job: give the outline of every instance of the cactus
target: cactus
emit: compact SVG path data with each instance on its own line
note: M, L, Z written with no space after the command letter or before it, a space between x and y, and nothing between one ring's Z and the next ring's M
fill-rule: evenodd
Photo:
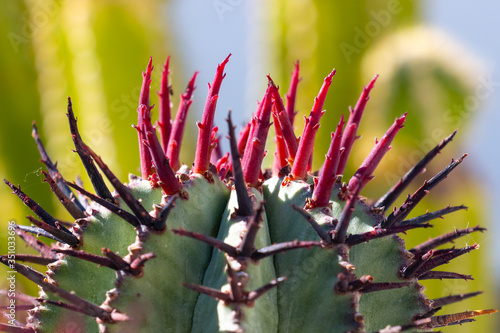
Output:
M406 120L407 113L397 118L348 182L342 182L346 162L355 140L362 115L377 75L363 90L347 121L342 117L332 134L331 144L319 173L311 172L311 157L324 103L336 70L325 78L300 137L293 132L294 104L299 76L298 62L284 103L277 86L269 76L264 96L251 120L237 139L230 113L227 118L231 154L222 155L217 146L219 129L212 124L228 56L218 67L209 91L199 130L197 147L192 168L180 164L179 156L184 124L194 90L195 74L182 95L175 120L171 121L171 110L168 59L164 69L159 96L159 120L156 127L152 123L150 97L152 59L144 72L138 110L138 132L141 176L129 176L128 184L122 183L95 152L80 137L70 98L67 113L75 148L90 178L95 194L84 189L80 179L73 183L65 180L47 154L34 123L33 136L47 170L43 173L51 189L75 220L72 224L54 218L17 186L6 180L6 184L38 217L27 217L34 226L11 226L20 238L41 255L0 256L2 263L40 286L39 298L18 294L10 300L29 313L26 324L13 320L0 326L4 332L64 332L68 330L87 332L372 332L432 331L436 327L467 323L477 316L497 312L492 309L440 315L435 315L445 305L457 302L481 293L460 294L432 300L427 299L418 281L426 279L472 279L470 275L433 269L480 247L476 244L462 248L437 248L462 236L486 230L480 226L456 230L409 249L397 235L415 229L432 227L431 221L467 207L451 206L408 219L411 210L465 158L465 153L428 180L398 207L385 215L407 186L455 136L454 132L433 149L379 200L368 200L360 194ZM276 150L272 169L261 169L272 115L274 121ZM47 265L45 274L19 262ZM33 236L43 236L53 241L50 246ZM102 174L114 188L113 193L104 180Z

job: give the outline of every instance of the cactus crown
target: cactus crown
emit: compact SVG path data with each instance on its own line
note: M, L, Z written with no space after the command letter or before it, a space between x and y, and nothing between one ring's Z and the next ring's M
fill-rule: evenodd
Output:
M176 117L171 121L169 58L164 68L159 95L159 119L155 128L151 118L150 91L152 59L148 62L139 99L137 132L141 165L141 177L131 176L127 184L122 183L95 152L82 141L69 98L68 119L75 147L89 175L95 194L84 189L80 180L74 183L65 180L46 152L35 125L32 133L48 172L43 173L51 189L76 221L70 224L54 218L18 187L5 180L14 192L38 217L28 216L33 226L15 225L16 234L41 255L0 256L0 261L40 286L40 298L17 294L15 302L23 303L29 314L26 324L15 321L0 325L0 330L7 332L62 332L71 327L86 332L375 332L428 331L438 327L465 323L480 315L493 313L497 310L481 310L436 316L443 306L480 294L474 293L457 295L431 300L427 299L418 281L426 279L472 279L469 275L433 269L480 247L476 244L462 248L437 248L462 236L486 229L479 227L461 229L439 236L408 250L398 233L432 226L430 221L467 207L451 206L413 218L407 218L413 208L465 158L465 153L427 181L389 214L385 214L411 182L454 137L455 131L434 148L379 200L369 201L360 195L406 119L406 113L396 119L350 179L342 183L342 178L370 92L374 86L377 76L366 86L347 120L342 116L331 137L331 144L319 174L311 173L311 158L324 104L335 70L326 76L299 139L294 134L295 99L299 78L299 62L295 66L290 87L283 101L278 88L269 76L264 96L250 122L236 136L230 113L227 119L231 153L222 154L218 145L218 129L213 124L215 109L229 55L217 68L198 127L198 138L193 166L190 170L178 160L186 117L192 101L196 72L181 97ZM271 119L276 130L273 169L261 170ZM18 261L47 265L47 273L43 274ZM33 235L46 237L54 241L50 247ZM108 189L102 175L109 180L115 191Z

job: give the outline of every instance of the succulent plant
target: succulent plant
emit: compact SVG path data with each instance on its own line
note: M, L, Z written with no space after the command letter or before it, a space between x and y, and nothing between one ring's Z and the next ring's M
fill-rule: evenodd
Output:
M65 180L47 154L34 124L33 135L47 170L43 173L50 188L75 220L72 224L54 218L18 187L5 180L14 192L38 217L28 216L32 226L16 225L11 229L41 255L1 255L1 262L41 286L39 298L18 294L10 300L29 313L26 324L11 319L8 324L0 324L0 331L11 332L375 332L430 331L434 328L473 321L476 316L497 312L493 310L466 311L462 313L435 315L444 306L476 295L481 292L455 295L431 300L424 295L420 279L471 279L470 275L433 269L477 248L477 244L460 248L437 248L462 236L486 229L479 227L458 229L407 250L403 241L397 234L420 228L430 228L432 220L467 207L451 206L408 219L411 210L465 158L465 153L427 181L398 207L386 214L407 186L454 137L454 132L433 149L379 200L361 198L361 192L406 120L406 113L397 118L347 183L341 180L369 95L377 76L364 88L347 121L342 117L331 137L331 144L320 172L311 172L311 157L325 99L335 71L326 76L299 139L294 134L295 99L299 77L299 63L295 68L285 103L270 76L265 94L250 122L236 137L230 114L227 119L231 153L222 154L218 146L217 127L213 126L214 114L228 56L218 67L209 91L199 130L194 162L191 169L178 161L184 125L194 90L195 74L182 95L175 120L171 121L171 110L168 59L164 69L159 96L159 119L155 128L151 119L150 91L152 59L145 70L139 102L137 129L142 176L130 176L128 183L122 183L95 152L82 141L71 104L68 99L68 119L75 147L89 175L95 194L84 189L81 180L72 183ZM272 115L274 124L276 149L272 169L261 169ZM18 261L48 265L44 275ZM43 236L53 241L49 246L34 236ZM112 193L103 179L101 171L115 189Z

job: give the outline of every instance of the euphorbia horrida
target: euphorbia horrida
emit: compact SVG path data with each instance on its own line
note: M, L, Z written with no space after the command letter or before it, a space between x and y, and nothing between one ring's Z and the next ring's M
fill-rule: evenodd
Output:
M440 266L479 247L475 244L461 248L437 248L462 236L485 229L480 226L455 230L407 250L403 241L396 235L413 229L431 227L432 220L467 207L451 206L408 219L413 208L465 158L465 153L427 180L397 208L391 209L408 185L454 137L455 133L445 138L380 199L371 201L361 197L362 191L406 120L406 113L397 118L352 176L342 179L364 110L377 76L366 86L346 121L342 116L331 137L331 144L319 173L310 172L314 141L323 112L323 105L336 71L326 76L299 139L294 134L295 99L300 67L297 62L285 101L270 76L264 96L251 120L236 137L230 114L227 119L231 154L221 154L214 115L228 57L217 68L198 127L198 139L192 169L180 163L179 154L187 113L192 101L196 73L182 95L175 120L171 121L171 110L168 59L164 69L159 96L159 119L155 128L151 118L150 92L152 61L147 66L139 99L137 131L142 175L131 176L127 184L121 182L95 152L81 139L70 99L67 114L75 148L87 171L95 193L83 188L81 181L74 183L65 180L49 157L33 124L33 135L47 170L43 173L50 187L75 221L67 223L54 218L18 187L5 180L12 190L36 215L27 217L33 226L16 225L17 235L41 255L17 255L15 260L2 255L3 263L40 286L39 298L17 294L18 307L29 312L26 323L0 324L0 330L7 332L118 332L372 332L431 331L435 328L472 321L474 317L497 311L483 310L437 315L443 306L474 296L479 293L462 294L430 300L423 293L419 281L426 279L471 279L469 275L439 270ZM262 163L271 120L276 130L273 169L262 169ZM48 270L43 274L21 263L47 264ZM54 241L49 247L34 236L44 236ZM102 175L108 179L115 191L108 189Z

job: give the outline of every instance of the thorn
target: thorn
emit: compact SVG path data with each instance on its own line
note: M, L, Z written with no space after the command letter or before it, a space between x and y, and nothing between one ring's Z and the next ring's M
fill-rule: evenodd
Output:
M250 133L251 125L252 121L249 121L243 128L240 132L239 134L238 141L238 152L240 157L244 154L245 148L248 141L249 133ZM253 117L256 115L252 115L252 120L254 118Z
M343 114L337 127L336 130L331 136L331 143L322 168L321 168L317 184L314 189L311 202L314 207L324 207L328 205L337 176L336 172L342 151L341 150L342 129L344 122Z
M349 282L347 291L351 292L361 290L367 288L369 285L373 283L374 279L372 276L368 275L364 275L359 279L357 279L353 281Z
M297 112L295 110L295 104L296 100L297 88L299 81L299 61L297 60L295 64L295 67L292 75L288 92L285 96L286 100L286 110L290 123L293 129L294 118Z
M293 121L294 115L290 119L290 114L286 111L282 100L278 90L276 89L273 94L273 117L275 125L276 131L276 136L280 133L282 134L282 138L285 144L289 161L293 162L295 158L297 151L298 145L298 141L293 129Z
M67 115L69 122L70 129L76 152L77 152L85 168L93 186L98 196L102 198L107 199L114 201L114 199L106 185L102 177L94 163L91 157L84 148L85 145L79 133L77 122L72 109L72 103L70 98L68 97Z
M291 171L291 167L290 164L288 164L285 166L279 171L278 176L280 178L284 177L288 177Z
M242 284L241 284L237 274L233 269L227 260L227 256L225 256L226 263L227 279L228 282L230 287L230 296L231 302L235 302L237 303L244 302L244 293Z
M125 271L130 271L130 265L117 254L106 248L102 248L101 251L106 257L114 267L113 269L115 269Z
M302 241L294 240L296 241L286 242L271 245L263 248L257 251L252 254L251 259L257 261L262 259L279 253L283 253L290 250L305 248L318 247L323 246L323 242L319 241Z
M278 175L281 169L287 165L288 165L288 160L289 158L287 152L286 144L284 140L282 131L280 126L278 117L275 111L274 105L272 109L272 114L275 131L275 138L274 136L275 148L272 170L273 176Z
M40 228L32 226L16 225L15 228L24 232L31 234L36 235L36 237L42 236L43 237L54 240L54 241L64 243L59 239L48 232Z
M220 141L220 135L216 134L218 133L218 126L214 126L212 129L211 146L210 150L211 149L212 151L210 157L210 164L215 165L217 170L219 169L218 165L219 165L221 159L223 159L224 155L221 148Z
M138 112L143 118L143 126L144 136L146 140L145 144L148 149L158 177L160 181L160 185L167 196L168 195L172 195L178 193L181 187L179 182L175 175L175 171L171 167L160 145L156 132L151 123L151 117L150 110L144 105L140 105Z
M304 179L307 175L307 167L313 150L314 142L320 119L324 112L322 110L328 90L332 82L332 79L336 72L335 68L324 80L323 84L314 102L311 113L307 119L299 144L293 165L291 174L294 179Z
M233 170L234 184L237 196L238 205L237 214L240 216L249 216L253 215L253 209L251 201L249 196L247 190L244 177L242 170L239 152L238 152L234 129L231 117L231 112L229 112L226 120L228 124L229 128L230 150L231 148L232 164Z
M80 309L84 313L92 317L96 317L106 322L111 322L111 316L108 312L96 305L83 299L71 292L69 292L53 284L49 283L44 275L27 266L16 263L10 263L6 258L0 257L0 261L5 265L14 270L28 279L37 284L46 292L49 292L71 303Z
M425 167L433 160L436 155L440 153L443 148L453 139L457 131L456 129L455 131L442 141L435 147L424 156L424 158L420 161L411 169L385 194L374 204L374 207L385 207L385 209L389 208L414 179L425 170Z
M259 288L254 291L251 291L248 295L247 300L248 298L248 303L253 304L253 302L261 296L273 288L277 287L280 284L287 280L287 277L280 277L276 279L274 279L267 284Z
M424 182L424 184L416 191L412 195L407 198L403 204L389 215L383 223L382 221L382 227L387 227L400 224L407 216L411 211L425 196L428 192L446 178L451 171L460 164L467 155L468 154L463 154L458 160L454 160L445 168L429 180Z
M353 213L355 209L355 206L359 198L359 194L362 188L361 186L357 186L354 193L348 198L335 229L335 235L334 242L340 244L345 243L347 236L347 230Z
M245 235L244 233L243 239L238 249L240 256L247 257L249 258L255 251L255 241L257 233L260 228L262 220L262 215L265 207L262 202L259 207L253 216L247 221L246 230Z
M61 225L56 221L56 225L58 227L54 227L48 224L43 222L36 219L32 216L27 216L28 220L35 225L40 228L44 230L60 240L62 242L67 244L72 247L76 247L79 243L79 239L75 236L60 229Z
M456 239L472 233L478 231L482 232L487 229L482 227L476 226L477 227L461 229L457 229L452 232L433 238L417 246L410 250L413 254L426 252L439 246L447 243L452 242Z
M66 182L67 185L73 188L93 201L99 204L110 211L118 216L130 224L134 227L138 227L140 224L137 218L132 214L124 210L118 206L113 203L87 191L78 185Z
M19 197L27 207L31 209L42 221L51 226L58 229L56 222L59 222L47 212L38 204L34 200L29 197L19 188L15 186L4 178L4 182L12 189L13 193ZM60 229L64 231L68 234L71 234L71 232L63 226L61 224Z
M30 295L25 294L20 292L16 292L10 295L8 293L12 291L6 290L0 290L0 295L5 297L12 298L22 303L26 303L28 305L36 305L36 298ZM17 259L17 254L16 256L16 261Z
M153 225L153 229L157 231L161 231L165 229L166 227L166 222L171 210L171 209L175 207L175 201L177 198L177 196L172 196L168 198L168 200L165 205L160 212Z
M406 267L404 267L401 271L403 278L407 279L413 276L417 271L419 269L433 257L434 251L432 250L427 251L429 252L421 253L417 254L413 259L413 262Z
M440 307L454 303L459 302L466 299L477 296L484 293L483 291L479 291L475 292L462 294L452 295L432 300L432 306L435 307Z
M475 244L474 245L465 247L460 249L454 249L447 251L447 252L433 257L414 273L414 276L419 276L439 266L449 262L451 260L479 248L479 245Z
M52 259L57 259L56 255L53 253L51 247L40 241L35 237L25 232L21 229L19 227L21 226L16 226L16 232L19 237L29 246L38 252L43 256L41 257Z
M142 269L146 262L156 257L156 256L153 252L149 252L141 255L133 260L131 264L130 265L130 272L135 276L141 276L143 272Z
M140 222L144 225L149 227L154 223L153 219L136 198L131 194L129 189L124 185L120 181L111 171L108 167L96 153L92 151L89 147L85 145L84 150L90 154L94 160L95 160L99 167L106 176L128 207L129 207Z
M416 318L420 319L424 319L429 318L433 316L438 312L441 310L442 310L442 306L438 306L440 307L433 307L433 308L422 315L420 315Z
M173 123L169 141L166 152L166 155L169 160L171 166L174 170L178 170L181 165L179 159L180 151L187 117L189 109L192 103L192 98L193 92L195 88L194 85L196 77L199 72L195 72L188 85L184 94L181 94L179 107L178 108L175 119Z
M25 305L27 304L17 305L16 303L16 310L19 311L27 311L32 310L36 307L34 305L30 304ZM7 306L0 306L0 310L4 310L7 309ZM16 320L16 325L20 324L22 323ZM1 313L3 314L5 318L5 312Z
M201 125L202 125L199 129L199 133L197 143L194 163L192 171L193 173L204 174L209 169L211 138L212 130L215 111L219 92L222 81L225 76L224 71L225 66L229 60L230 55L218 66L216 72L212 85L209 86L208 94L203 113Z
M141 88L139 99L139 105L143 104L149 106L150 106L150 96L151 74L154 67L152 64L152 57L150 57L146 70L146 71L142 73L143 78L143 82Z
M451 247L453 248L436 249L434 250L434 254L433 256L435 257L443 254L447 254L451 251L455 250L455 246Z
M91 203L91 202L87 197L82 194L78 192L77 193L77 198L78 200L85 209L85 210L89 208ZM83 182L81 178L77 175L75 179L75 184L76 184L82 188L84 188Z
M79 308L71 304L65 303L61 301L57 301L48 299L41 298L37 298L36 301L43 304L48 304L62 308L68 310L86 315L88 314L86 313Z
M224 302L226 303L230 303L231 301L231 297L229 294L213 288L203 286L189 283L191 284L182 283L183 286L189 289L199 293L204 294L208 296Z
M431 322L423 327L421 328L430 328L430 329L434 328L447 326L460 324L472 321L469 319L479 316L488 314L497 313L498 311L494 309L490 309L486 310L467 311L459 313L443 315L439 316L431 317Z
M344 174L345 168L354 142L357 137L357 133L364 110L369 99L369 94L373 87L378 76L379 75L375 75L368 85L364 87L355 107L351 110L349 118L346 125L345 130L343 134L341 146L344 151L340 159L336 173L337 174Z
M47 265L56 261L58 260L55 258L47 258L43 256L39 256L26 254L16 254L15 256L15 260L18 261L43 265L47 266Z
M50 174L42 170L41 172L44 176L46 181L50 186L52 191L55 193L59 200L74 219L86 218L86 216L84 208L81 205L76 199L71 192L71 198L66 196L64 192L60 188L57 183L50 175ZM62 178L62 184L65 184Z
M38 149L41 157L41 161L45 164L50 175L64 195L66 197L71 201L74 196L70 189L64 184L62 175L61 175L56 166L52 162L49 157L41 141L35 122L33 122L32 136L34 139ZM84 212L85 208L76 200L74 203L80 211Z
M120 268L113 263L109 258L101 256L96 255L79 250L61 249L53 249L53 252L59 253L80 259L105 267L115 270L120 270Z
M270 121L272 108L272 97L275 90L277 89L271 79L268 87L256 113L256 117L253 119L246 147L241 161L244 178L248 185L252 187L257 187L260 183L261 166L264 158L265 146L270 125Z
M212 246L234 258L238 257L239 253L236 248L224 242L213 237L207 236L199 233L188 231L181 228L177 229L170 229L175 234L183 236L187 236L194 239L201 241L207 244Z
M457 273L452 272L436 271L429 271L419 276L418 275L418 280L422 280L437 279L441 280L444 279L462 279L467 281L468 280L474 280L472 276L473 275L465 275Z
M331 234L324 230L314 219L309 213L300 207L293 204L292 203L292 208L303 216L316 232L321 239L327 244L331 244L332 243L332 239Z
M144 124L144 117L139 111L138 114L138 123L136 128L138 132L139 148L140 159L141 169L141 175L144 180L148 180L153 173L152 168L152 159L148 147L143 143L147 141L146 136L146 130ZM153 69L152 62L152 57L150 57L146 70L143 74L143 80L140 93L139 100L138 111L140 110L141 105L146 105L147 110L150 110L150 93L151 77L151 73Z
M381 291L382 290L387 290L401 288L405 287L410 286L411 282L386 282L382 283L372 283L361 289L360 290L361 293L365 294L365 293Z
M38 282L47 283L45 275L31 268L31 267L19 264L14 261L14 262L8 260L7 256L0 256L0 262L5 265L11 269L16 271L29 279L37 284L41 286Z
M229 157L230 153L226 152L221 158L217 160L215 165L217 172L218 177L223 181L224 181L229 171L229 165L230 165L229 161ZM218 144L217 147L221 147ZM213 157L216 154L212 154Z
M167 153L167 149L172 129L171 112L171 108L170 93L171 87L169 83L169 77L170 72L169 68L170 56L168 56L162 73L161 83L160 88L160 92L157 93L159 97L159 115L158 126L160 130L160 136L165 156Z
M438 218L442 218L443 216L444 215L463 209L467 210L469 208L463 205L459 205L461 206L452 206L454 207L449 206L443 209L428 213L422 215L411 219L405 220L400 223L401 225L418 224L424 223Z
M358 169L354 175L349 181L348 186L353 193L357 187L363 188L370 179L373 173L385 154L390 150L390 145L398 132L403 126L406 119L407 113L404 113L401 117L397 118L381 139L377 143Z
M373 239L381 238L391 234L404 233L409 230L417 228L427 228L433 226L429 224L420 224L418 225L409 225L392 227L387 229L381 228L376 228L371 231L359 234L353 234L348 236L346 240L346 244L352 247L353 246L361 243L368 242Z

